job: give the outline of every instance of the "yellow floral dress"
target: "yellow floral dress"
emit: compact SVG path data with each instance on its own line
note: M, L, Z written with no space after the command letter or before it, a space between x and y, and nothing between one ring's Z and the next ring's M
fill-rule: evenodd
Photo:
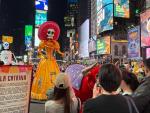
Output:
M54 87L54 84L56 77L60 71L55 58L53 56L53 52L56 51L60 54L63 55L63 53L59 50L60 48L59 43L57 41L53 40L49 40L47 41L42 41L39 46L39 49L38 50L42 57L38 65L32 85L31 96L32 99L42 100L46 100L47 98L46 94L47 90ZM46 55L45 56L41 54L42 49L45 49L46 53Z

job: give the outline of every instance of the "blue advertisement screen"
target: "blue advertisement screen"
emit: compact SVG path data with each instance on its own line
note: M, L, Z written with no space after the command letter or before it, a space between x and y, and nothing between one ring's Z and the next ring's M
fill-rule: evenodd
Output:
M119 17L125 18L129 18L130 17L129 6L129 0L114 0L114 16Z
M128 32L128 58L139 58L140 56L140 28L138 27L137 27L130 29Z
M68 3L77 3L79 1L77 0L68 0Z
M113 28L113 0L97 0L97 34L98 34L105 31L112 30Z
M48 10L48 0L36 0L35 3L36 9L39 10Z
M42 24L47 21L47 12L45 11L36 10L35 23L36 26L38 26Z

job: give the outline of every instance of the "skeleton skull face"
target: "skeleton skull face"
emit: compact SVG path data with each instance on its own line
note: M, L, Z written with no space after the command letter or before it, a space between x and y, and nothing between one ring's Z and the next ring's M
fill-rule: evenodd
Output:
M5 50L9 49L9 43L8 42L4 42L3 45L3 46Z
M47 38L49 39L53 39L54 35L54 31L55 33L54 29L48 29L47 34Z

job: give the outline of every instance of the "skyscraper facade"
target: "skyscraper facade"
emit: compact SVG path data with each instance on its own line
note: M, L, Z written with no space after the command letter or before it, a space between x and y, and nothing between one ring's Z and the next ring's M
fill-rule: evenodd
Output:
M90 22L91 28L90 26L91 30L90 28L91 36L92 37L97 35L97 28L96 30L97 26L96 28L97 20L97 12L96 14L97 10L96 12L97 8L97 3L96 5L97 1L96 3L97 0L91 0L91 13L90 14L91 18Z

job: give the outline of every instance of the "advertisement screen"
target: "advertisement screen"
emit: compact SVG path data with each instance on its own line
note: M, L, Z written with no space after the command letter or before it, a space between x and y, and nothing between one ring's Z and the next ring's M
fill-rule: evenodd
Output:
M36 10L35 21L35 26L37 26L37 27L47 21L47 12L45 11Z
M88 43L88 48L89 52L92 52L96 50L96 41L91 39L90 39Z
M69 16L65 16L67 17L64 17L65 26L67 27L71 27L72 26L73 28L74 24L74 17Z
M150 8L150 0L146 0L146 8Z
M70 3L77 3L79 1L77 0L67 0L69 4Z
M39 10L48 10L48 0L36 0L35 3L36 9Z
M114 0L114 16L116 17L129 18L130 17L129 4L129 0Z
M98 34L105 31L110 30L114 29L113 28L113 0L97 0L97 34Z
M2 49L2 44L0 42L0 52Z
M140 56L140 28L139 27L135 27L135 28L129 30L128 33L128 58L139 58Z
M140 15L141 19L141 45L142 47L146 46L150 46L150 9L147 10L143 13Z
M33 28L33 26L31 25L25 25L25 36L32 36Z
M146 48L146 58L150 58L150 48Z
M110 54L110 36L106 36L104 37L103 37L99 39L98 38L96 44L97 54Z
M89 57L88 45L89 37L89 19L87 19L81 26L79 29L79 37L80 41L79 42L79 54L81 58L84 58Z
M14 43L13 42L13 37L11 36L7 36L3 35L2 38L2 42Z
M38 28L35 28L35 32L34 45L36 47L38 47L40 43L40 41L38 37Z

